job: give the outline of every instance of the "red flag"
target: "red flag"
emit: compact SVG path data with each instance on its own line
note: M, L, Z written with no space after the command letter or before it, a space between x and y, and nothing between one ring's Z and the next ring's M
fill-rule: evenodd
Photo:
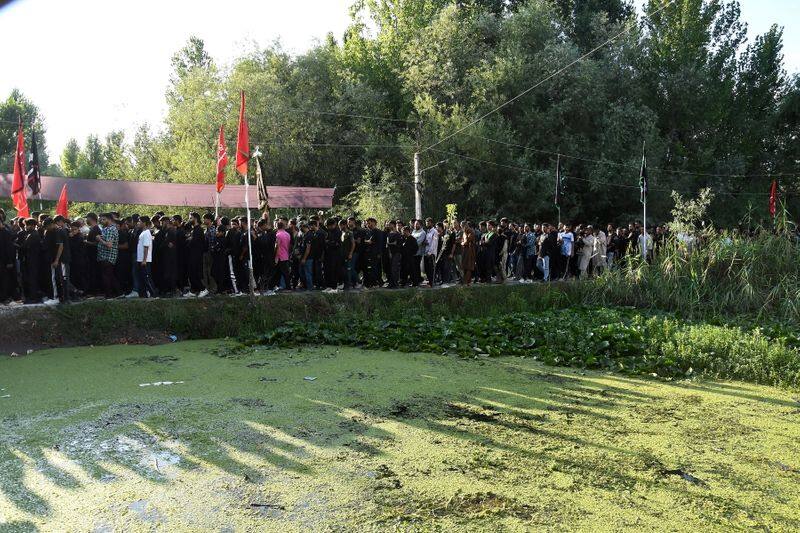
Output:
M769 201L769 212L774 219L776 214L777 190L777 180L773 180L771 187Z
M26 173L25 168L24 145L22 122L20 117L19 123L16 149L14 157L12 192L11 196L13 205L17 212L18 216L26 218L30 217L25 190L25 179Z
M241 102L239 120L236 159L236 168L239 173L243 175L247 174L247 170L248 162L250 158L249 153L249 132L245 114L245 98L244 91L241 91Z
M217 151L217 192L219 193L225 188L225 168L228 162L227 150L224 137L224 126L220 127Z
M68 211L68 207L67 186L68 185L64 184L56 207L56 214L64 217L65 218L69 218Z

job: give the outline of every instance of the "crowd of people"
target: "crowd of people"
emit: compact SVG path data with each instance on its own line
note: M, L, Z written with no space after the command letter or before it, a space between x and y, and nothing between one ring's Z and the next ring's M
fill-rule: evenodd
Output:
M638 222L624 227L537 223L517 223L507 219L480 221L391 220L380 226L375 218L366 219L313 216L270 220L266 215L248 225L247 217L219 217L191 212L187 218L158 212L151 216L89 213L73 220L44 213L32 213L32 218L8 220L0 209L0 302L10 305L44 303L50 306L86 298L204 297L213 294L273 294L278 291L313 290L331 291L385 287L433 287L437 285L546 281L593 276L620 263L628 255L648 256L666 237L666 227L656 227L646 233Z

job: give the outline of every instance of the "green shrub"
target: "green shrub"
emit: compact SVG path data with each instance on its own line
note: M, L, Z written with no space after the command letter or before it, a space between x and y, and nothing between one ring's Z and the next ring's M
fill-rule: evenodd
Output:
M442 318L431 320L416 317L393 320L362 319L311 323L290 322L264 334L245 341L246 345L257 344L280 347L308 344L326 344L354 346L370 349L451 354L468 357L511 356L532 357L552 365L602 369L639 374L653 374L666 378L684 378L698 376L735 379L794 387L800 385L800 353L782 338L769 338L758 328L748 331L739 327L693 323L666 316L644 316L629 309L595 309L579 308L548 311L536 314L519 313L478 318Z
M800 248L790 235L762 232L751 238L743 238L736 235L721 236L709 231L692 253L688 253L683 245L675 239L668 240L652 264L645 264L637 258L591 282L582 285L583 302L588 304L623 305L674 311L693 318L708 318L717 315L733 316L750 315L760 319L774 320L780 319L800 326Z

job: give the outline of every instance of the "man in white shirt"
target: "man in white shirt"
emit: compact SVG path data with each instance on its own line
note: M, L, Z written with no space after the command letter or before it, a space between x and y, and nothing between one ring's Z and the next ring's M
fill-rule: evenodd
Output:
M421 265L425 254L427 237L427 232L423 229L421 220L413 220L412 224L414 228L412 235L416 241L418 248L412 263L412 269L411 273L412 285L416 286L422 284Z
M138 226L140 233L137 245L136 257L137 265L137 273L139 277L139 287L141 292L141 297L154 297L157 295L152 278L151 268L153 249L153 237L150 229L151 225L149 217L142 215L139 219ZM140 294L132 292L125 297L132 298L140 296Z
M432 218L426 218L426 236L425 241L426 243L424 259L425 270L429 286L430 287L434 287L435 277L435 268L436 260L439 244L439 235Z

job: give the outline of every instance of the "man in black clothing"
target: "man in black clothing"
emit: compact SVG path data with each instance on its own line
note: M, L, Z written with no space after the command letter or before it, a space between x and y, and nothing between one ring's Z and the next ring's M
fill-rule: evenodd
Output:
M188 254L187 245L188 239L186 230L184 227L182 216L176 214L171 217L172 227L175 232L175 286L182 295L188 284Z
M506 217L500 219L500 233L506 244L506 253L505 260L501 257L500 269L504 280L507 277L509 272L514 275L516 265L511 263L512 258L516 258L516 252L518 232L515 224L510 223Z
M116 219L113 223L116 223L118 228L118 258L114 268L116 276L123 294L128 294L132 289L132 272L131 265L133 260L131 259L132 251L135 253L135 248L132 249L130 245L130 218L120 220Z
M5 224L6 218L4 210L0 209L0 303L6 303L14 298L16 291L16 250L14 246L14 236L11 229Z
M250 294L250 243L248 240L248 233L251 232L246 216L240 216L239 219L240 228L241 228L239 237L240 241L239 261L237 267L237 281L240 291L244 291ZM255 239L251 233L250 240Z
M59 299L61 278L60 272L61 268L61 257L64 247L63 236L56 226L53 220L48 217L43 220L40 226L44 230L43 239L44 265L48 274L48 290L50 297L45 299L45 304L49 305L58 303Z
M254 259L257 271L255 274L257 282L260 288L264 290L273 290L277 283L277 272L274 258L276 242L276 233L269 225L268 220L260 219L257 224L258 228L256 241L254 244Z
M76 221L71 224L69 230L69 244L71 259L69 273L70 281L75 287L78 294L87 290L87 271L86 244L80 230L82 225Z
M353 265L352 272L353 282L352 284L354 288L358 283L359 273L361 273L361 280L363 285L366 281L366 261L364 240L365 238L365 230L362 226L362 221L351 217L348 221L348 225L351 219L353 224L352 233L355 244L355 248L353 256Z
M98 223L98 216L94 213L88 213L85 218L87 224L90 228L85 240L85 244L87 281L87 293L95 295L100 293L102 287L100 269L97 258L97 237L101 234L101 229Z
M386 250L389 260L389 267L387 271L389 288L398 288L400 281L402 258L402 236L397 230L397 224L393 221L388 222L388 232L386 236Z
M378 227L376 219L371 219L375 222L372 223L373 227L372 231L373 235L373 246L372 253L373 257L372 261L373 267L373 271L372 276L374 285L379 287L383 285L383 258L386 251L386 235L383 230Z
M238 219L235 218L230 221L230 225L225 232L224 245L225 254L228 267L228 275L230 278L230 285L232 294L236 295L240 294L242 288L239 284L239 278L236 273L240 270L238 266L241 242Z
M558 241L558 232L555 226L548 224L543 224L543 231L545 235L541 243L537 257L537 265L542 273L544 281L549 281L558 278L560 273L559 264L561 253Z
M152 260L152 269L151 273L154 284L159 292L165 292L164 277L164 260L163 256L164 240L166 236L166 227L168 224L168 220L162 213L158 212L151 218L152 227L151 232L153 240Z
M305 290L310 291L314 289L313 273L314 269L313 265L314 263L311 252L313 242L316 228L316 221L312 220L307 224L301 224L302 237L300 235L302 252L300 263L301 277Z
M59 215L55 217L54 221L61 236L61 240L63 243L63 248L60 260L60 271L57 272L62 290L61 299L63 303L68 303L75 290L71 281L71 272L72 254L69 229L67 225L67 221L63 216Z
M388 245L388 238L392 230L393 221L386 221L382 233L381 262L381 269L383 274L385 274L387 282L391 287L391 254ZM395 280L395 286L397 281Z
M310 249L310 256L313 260L313 282L316 289L324 289L323 268L323 260L326 243L326 234L325 230L318 226L318 222L312 219L312 227L314 231Z
M487 223L487 230L482 239L480 247L482 252L481 256L483 264L481 269L482 281L485 283L490 283L495 269L495 265L498 259L497 243L498 237L495 224L491 221Z
M167 297L176 295L177 287L178 266L177 261L177 231L172 220L168 217L162 217L160 234L163 234L160 247L161 251L160 258L162 262L161 268L162 282L161 294Z
M363 234L363 254L365 258L364 283L365 288L373 287L379 285L380 277L380 268L381 252L380 247L382 242L381 233L376 227L377 223L376 219L372 218L367 218L367 227Z
M42 245L41 237L36 229L36 220L32 218L25 220L25 231L22 236L21 245L22 270L24 291L24 303L29 304L42 302L40 290L39 279L41 269Z
M453 233L448 231L443 222L438 222L436 226L439 237L439 248L436 258L436 272L441 283L451 283L455 277L455 270L453 264L453 255L455 243Z
M416 239L411 233L411 227L405 226L402 231L401 248L400 286L404 286L408 285L410 277L414 271L415 265L419 266L419 256L416 255L418 250L418 244Z
M200 214L196 212L191 212L190 217L191 232L189 236L187 245L188 249L187 268L189 284L191 293L203 297L209 293L203 283L203 256L206 244L205 237Z
M202 267L202 281L205 288L209 293L216 293L218 289L213 271L213 254L212 250L216 237L216 232L214 214L207 212L203 214L202 220L204 239Z
M232 287L229 269L229 264L226 246L226 235L229 229L230 220L226 217L222 217L219 222L219 226L215 227L212 226L208 231L214 231L214 237L213 241L207 236L212 256L212 275L216 282L218 293L226 293L231 291Z
M353 236L352 229L354 225L352 221L342 219L339 223L339 229L341 233L341 254L342 260L340 277L343 281L344 290L350 290L353 286L353 269L352 260L355 249L355 242Z
M342 234L335 219L329 218L326 222L326 228L324 260L324 272L325 284L328 289L334 290L338 288L339 278L342 260L341 257L341 244Z

